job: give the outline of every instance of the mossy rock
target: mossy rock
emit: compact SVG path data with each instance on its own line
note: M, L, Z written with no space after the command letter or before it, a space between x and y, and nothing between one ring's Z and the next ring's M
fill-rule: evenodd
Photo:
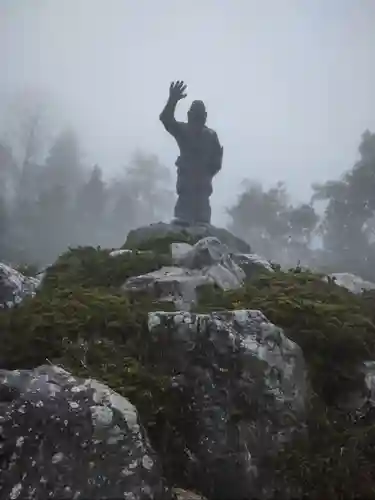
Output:
M110 256L110 250L90 247L80 247L78 248L69 250L60 256L54 264L47 269L43 282L42 288L47 289L52 289L59 288L66 289L76 286L88 288L94 287L115 288L119 287L130 277L148 273L156 270L164 266L171 265L171 257L165 253L141 252L135 250L114 256Z
M278 272L260 276L247 283L243 289L226 292L207 287L199 291L197 311L204 312L221 309L260 309L270 321L283 328L287 336L297 343L302 349L308 365L310 378L315 390L328 404L333 403L344 393L363 384L363 375L358 370L359 362L375 358L375 329L374 316L365 300L334 284L322 281L322 276L304 272Z
M195 237L183 230L177 232L171 232L164 235L150 237L149 239L143 241L139 241L135 234L130 233L125 243L122 248L127 249L143 251L150 251L162 254L171 254L171 243L185 243L193 245L199 241L200 237Z
M123 248L138 249L152 249L156 252L158 248L164 251L169 251L170 243L177 242L185 242L193 245L202 238L209 237L216 237L229 248L230 252L235 253L251 253L251 249L248 243L237 237L225 228L218 228L211 225L183 226L173 223L164 223L160 223L138 228L129 232L128 236Z
M179 413L181 405L175 392L170 390L169 376L151 363L148 323L148 311L165 309L164 305L122 294L117 294L112 290L73 287L69 289L42 290L34 299L27 298L21 304L0 313L0 329L2 337L2 347L0 355L0 369L30 369L46 363L58 364L78 376L95 378L107 384L114 390L126 397L136 406L157 450L161 452L166 441L174 441L171 436L174 432L173 421ZM153 343L152 348L153 357L158 346Z
M357 296L331 282L322 281L322 276L296 270L260 276L247 283L243 289L224 293L208 286L200 291L199 311L241 308L259 309L275 324L282 327L289 338L301 346L307 363L309 376L313 387L313 395L308 404L307 420L301 424L302 432L278 454L260 465L260 469L275 471L274 486L278 498L307 498L315 500L326 498L337 500L357 498L375 498L375 409L365 407L360 411L348 412L336 404L341 397L364 385L363 375L358 368L363 360L375 359L375 322L373 294L368 292Z
M77 375L97 378L128 398L138 408L153 445L163 460L167 471L173 468L174 457L185 447L175 429L175 422L185 418L180 412L187 404L180 401L180 395L170 387L170 375L153 361L164 356L155 354L155 349L167 348L150 341L146 314L151 310L165 310L168 304L155 302L152 297L121 293L118 288L129 277L154 270L170 263L169 247L170 241L148 243L152 252L141 253L134 251L113 257L108 256L110 251L92 248L80 248L67 251L47 271L44 283L34 299L28 298L12 309L0 311L0 330L2 338L0 357L1 368L15 369L30 368L49 362L60 364ZM284 448L268 465L276 473L275 486L285 492L287 488L313 499L328 498L336 500L360 496L370 498L375 497L375 436L374 417L371 413L349 414L333 405L339 396L364 382L356 370L361 361L375 358L375 315L373 311L373 294L369 292L356 296L332 282L322 282L322 276L300 271L278 272L256 276L241 289L225 293L212 287L200 289L197 311L208 312L213 310L242 308L259 309L303 349L315 395L310 402L310 410L305 427L308 433Z

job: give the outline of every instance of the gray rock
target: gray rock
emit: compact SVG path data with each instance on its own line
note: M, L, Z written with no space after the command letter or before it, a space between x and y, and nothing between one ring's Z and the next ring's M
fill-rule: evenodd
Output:
M171 244L171 250L172 258L173 262L178 263L190 252L193 247L194 246L187 243L180 242L176 242Z
M160 312L149 312L150 339L157 344L154 351L163 353L158 362L160 367L164 364L171 374L171 383L175 390L181 392L181 422L175 423L186 444L185 458L182 467L188 472L190 481L205 496L219 500L237 500L241 498L266 498L265 485L270 484L273 472L264 465L263 459L272 455L292 438L304 416L307 388L305 365L301 349L289 339L259 311L239 310L204 315L179 312L174 313Z
M177 263L183 267L194 269L201 269L223 261L229 257L228 247L215 237L206 237L201 239L194 245L189 247L185 246L185 252L181 252L181 246L180 249L180 255L178 258L175 254L172 247L172 258L176 260Z
M2 468L0 472L1 498L17 499L100 499L109 498L169 500L170 494L162 479L160 467L139 420L135 407L127 400L104 385L92 379L83 380L72 376L64 370L56 366L42 366L31 371L0 371L0 429Z
M116 250L112 250L109 255L112 257L116 257L125 254L131 254L132 252L132 250L126 249L114 249Z
M180 225L176 223L166 223L160 222L147 226L138 228L129 232L126 242L126 245L133 248L138 248L141 244L150 239L158 237L164 237L173 234L180 234L182 231L194 238L199 239L211 236L218 238L222 243L226 245L231 252L251 253L250 245L223 228L218 228L209 224L203 225L190 226Z
M208 237L199 241L193 246L184 246L181 252L181 246L176 257L176 247L172 248L172 257L180 267L164 267L159 270L143 275L129 278L123 286L123 290L132 291L152 290L154 296L160 300L173 301L181 310L189 310L192 304L196 302L196 288L205 285L215 285L224 290L235 289L241 287L245 278L245 274L239 266L233 262L227 248L216 238Z
M357 368L357 372L353 372L353 376L357 376L358 384L356 388L350 391L348 391L337 401L337 405L342 409L353 412L353 411L366 412L366 409L375 408L375 360L367 361L360 364Z
M371 404L371 406L375 407L375 361L366 361L363 367L363 371L365 378L365 385L367 392L366 396L364 399L363 403L367 403L367 402Z
M188 490L186 490L179 488L173 488L173 492L174 492L176 496L176 500L207 500L207 499L199 494L193 492Z
M211 237L207 237L197 242L195 246L184 243L172 243L171 248L172 258L175 264L195 268L200 268L206 264L221 261L228 257L244 271L247 278L251 278L263 271L275 272L270 262L264 258L256 254L231 253L226 245L223 245L217 238Z
M247 279L251 279L255 277L260 273L269 272L275 272L271 265L269 261L262 257L256 254L246 254L236 253L232 255L233 261L240 267L242 268L245 273Z
M0 263L0 308L11 307L21 302L26 296L34 296L36 291L40 284L41 280L37 278L27 277L11 267L3 263Z
M162 267L161 269L147 274L128 278L122 288L125 291L136 292L149 291L156 300L162 301L173 302L180 309L185 310L189 310L196 301L196 290L203 285L214 284L213 278L205 275L199 270L193 270L176 267Z
M375 283L364 280L360 277L350 273L333 273L329 276L334 279L335 283L340 286L344 287L350 291L355 294L359 294L363 292L363 291L375 289Z

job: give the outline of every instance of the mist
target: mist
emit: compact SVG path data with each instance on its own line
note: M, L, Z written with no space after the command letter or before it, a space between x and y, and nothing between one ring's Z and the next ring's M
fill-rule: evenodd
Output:
M208 109L208 125L216 130L224 147L223 169L214 180L214 193L211 199L214 225L230 227L243 233L243 226L228 215L228 208L235 206L246 187L245 178L258 182L265 193L281 181L285 183L287 194L284 209L310 203L314 184L338 179L362 157L357 150L364 130L375 130L375 71L373 63L375 59L375 5L372 0L292 1L238 1L231 3L208 0L184 5L171 0L126 2L119 0L86 0L57 2L52 0L19 1L0 0L0 58L2 70L0 77L0 143L11 150L12 161L20 171L25 162L20 126L37 100L47 120L38 137L38 150L28 163L45 165L51 148L64 130L73 129L80 147L75 177L69 189L73 199L89 179L95 165L99 166L114 204L114 186L131 185L123 167L134 166L134 151L154 158L155 172L169 171L159 189L174 191L177 148L159 122L159 114L167 99L171 80L183 79L188 85L188 97L180 103L177 111L178 119L184 120L192 99L203 99ZM84 238L66 237L54 251L71 244L91 244L120 245L133 225L172 217L173 204L152 213L143 207L144 216L136 218L125 213L123 223L114 224L114 234L94 235L94 230ZM258 252L268 248L276 236L268 235L267 245L256 244L253 228L250 242ZM1 196L8 199L10 191L14 181ZM107 221L111 219L111 209L107 207ZM312 233L308 245L318 237ZM34 191L35 201L42 193ZM47 233L42 244L47 245Z

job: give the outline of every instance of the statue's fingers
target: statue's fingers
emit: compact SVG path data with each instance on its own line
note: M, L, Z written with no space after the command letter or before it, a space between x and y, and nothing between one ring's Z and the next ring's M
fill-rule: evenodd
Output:
M185 92L187 88L187 85L185 84L184 83L181 89L181 92Z

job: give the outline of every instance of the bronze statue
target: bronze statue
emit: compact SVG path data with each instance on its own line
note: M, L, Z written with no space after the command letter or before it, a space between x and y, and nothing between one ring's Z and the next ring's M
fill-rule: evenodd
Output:
M175 138L180 150L180 154L176 162L177 170L177 188L178 199L174 211L176 222L189 225L204 223L209 224L211 219L211 209L209 199L212 193L212 179L220 171L222 166L223 148L220 143L216 132L205 125L207 116L205 105L202 101L193 101L189 110L187 123L175 121L175 110L177 103L187 95L185 92L187 87L183 81L171 82L169 93L169 98L165 107L160 115L160 119L167 131Z

